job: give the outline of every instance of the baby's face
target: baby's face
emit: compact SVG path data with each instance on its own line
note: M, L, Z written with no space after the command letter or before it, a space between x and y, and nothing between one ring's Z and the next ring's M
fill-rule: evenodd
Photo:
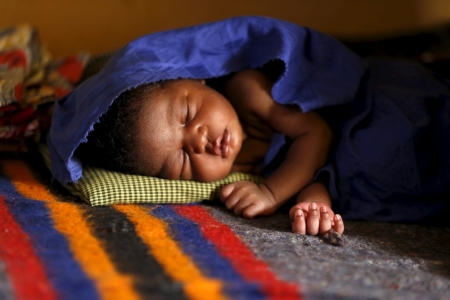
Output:
M243 131L238 116L229 102L219 93L205 85L200 81L183 79L170 82L158 91L151 101L147 101L139 115L137 151L140 161L140 174L155 176L170 179L193 180L206 182L217 180L226 176L230 171L234 161L241 148L243 137Z

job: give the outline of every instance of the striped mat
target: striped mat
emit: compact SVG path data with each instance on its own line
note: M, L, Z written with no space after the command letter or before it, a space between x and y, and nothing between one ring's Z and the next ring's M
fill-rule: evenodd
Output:
M1 168L0 187L0 299L118 299L122 300L143 299L301 299L301 289L300 284L281 280L267 263L258 257L229 226L216 218L203 205L117 205L105 207L92 207L83 203L55 184L51 184L50 175L28 160L17 158L0 159Z

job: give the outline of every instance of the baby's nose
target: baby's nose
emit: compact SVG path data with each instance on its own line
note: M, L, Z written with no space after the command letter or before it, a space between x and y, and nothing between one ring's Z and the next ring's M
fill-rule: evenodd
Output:
M185 141L186 146L190 149L188 150L198 154L204 153L205 149L206 146L208 142L207 135L208 131L206 126L202 125L200 125L189 132L187 136L187 141Z

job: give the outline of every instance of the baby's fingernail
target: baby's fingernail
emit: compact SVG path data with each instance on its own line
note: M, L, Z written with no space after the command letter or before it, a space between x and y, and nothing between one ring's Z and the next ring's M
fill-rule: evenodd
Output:
M322 213L326 213L327 212L327 208L323 206L320 208L320 209Z
M300 209L295 212L295 216L301 216L299 217L303 216L303 213L301 209Z
M335 217L335 218L337 221L341 221L342 219L340 215L336 214Z
M311 202L311 209L316 210L317 208L317 204L313 202L312 204Z

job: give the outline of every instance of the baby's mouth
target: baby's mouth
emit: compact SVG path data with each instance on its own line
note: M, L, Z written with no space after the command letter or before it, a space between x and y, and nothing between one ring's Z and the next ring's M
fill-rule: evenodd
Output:
M223 134L224 135L219 136L213 143L213 149L214 153L218 156L220 156L223 158L227 158L229 154L229 150L230 136L231 138L229 131L226 129Z
M225 131L222 138L221 145L221 150L222 158L227 158L229 154L229 145L231 136L228 130L225 130Z

